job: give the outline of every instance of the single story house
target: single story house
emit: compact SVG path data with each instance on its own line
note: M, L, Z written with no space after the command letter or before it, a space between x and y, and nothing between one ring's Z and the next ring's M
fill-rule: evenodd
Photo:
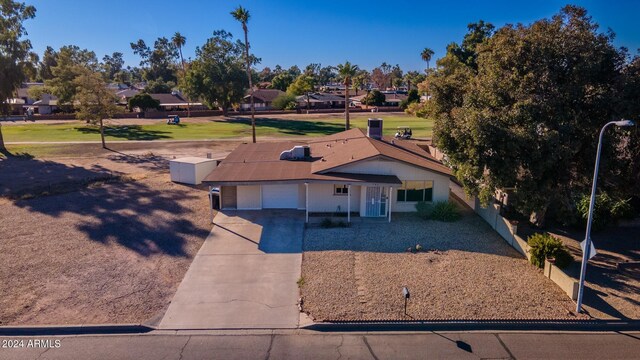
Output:
M403 100L407 99L408 95L400 93L394 92L382 92L385 97L385 101L380 106L391 106L398 107ZM363 106L362 100L368 95L366 93L361 95L352 97L350 98L351 102L354 106Z
M392 212L416 212L415 203L422 201L432 202L448 200L451 170L412 142L382 136L382 119L369 119L368 132L356 128L307 142L293 141L250 143L241 144L208 175L203 182L219 189L221 209L297 209L306 211L307 222L310 213L346 213L348 221L353 214L363 217L388 217L390 222Z
M272 108L272 103L275 98L284 93L284 92L278 89L258 89L254 91L254 105L256 110L268 110ZM242 110L251 110L251 95L246 95L243 99L241 106Z
M344 97L339 96L329 93L324 93L316 92L309 94L309 107L314 108L344 108L345 101ZM302 108L307 108L307 95L301 95L296 97L296 101L298 102L298 106Z

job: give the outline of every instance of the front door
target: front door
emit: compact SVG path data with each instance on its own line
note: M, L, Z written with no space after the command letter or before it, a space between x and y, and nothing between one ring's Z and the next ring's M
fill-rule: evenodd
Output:
M366 189L366 205L365 216L370 217L383 217L387 215L387 201L386 188L378 186L368 186Z

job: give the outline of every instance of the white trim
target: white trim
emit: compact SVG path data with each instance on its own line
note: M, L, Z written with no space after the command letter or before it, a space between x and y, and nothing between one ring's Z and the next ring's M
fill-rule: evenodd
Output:
M348 188L347 193L347 213L348 223L350 223L351 197L351 184L348 184L347 187Z
M393 200L392 202L393 187L391 185L389 188L388 186L389 191L388 202L389 200L388 209L388 218L389 224L391 221L391 214L392 210L391 208L392 204Z
M309 221L309 203L308 205L309 200L309 196L308 185L310 185L306 182L304 183L305 187L305 218L306 216L305 222L308 223Z

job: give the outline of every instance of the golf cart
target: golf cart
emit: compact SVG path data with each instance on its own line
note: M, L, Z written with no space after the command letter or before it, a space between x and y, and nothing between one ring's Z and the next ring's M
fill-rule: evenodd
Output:
M178 115L168 115L167 124L172 125L176 125L180 123L180 119Z
M397 139L402 139L404 140L411 139L412 135L412 131L410 127L404 126L399 126L395 135L396 140Z

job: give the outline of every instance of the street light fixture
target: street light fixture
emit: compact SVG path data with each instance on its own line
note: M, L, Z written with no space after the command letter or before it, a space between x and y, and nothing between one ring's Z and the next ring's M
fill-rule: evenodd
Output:
M584 243L578 295L577 302L576 312L580 313L582 309L582 301L584 293L584 284L586 273L587 263L590 258L591 240L591 236L590 236L592 224L596 193L598 172L601 154L602 142L603 136L606 128L611 125L615 125L619 127L626 127L636 125L632 120L621 120L619 121L613 121L605 124L601 130L598 143L592 188L590 201L586 231Z

